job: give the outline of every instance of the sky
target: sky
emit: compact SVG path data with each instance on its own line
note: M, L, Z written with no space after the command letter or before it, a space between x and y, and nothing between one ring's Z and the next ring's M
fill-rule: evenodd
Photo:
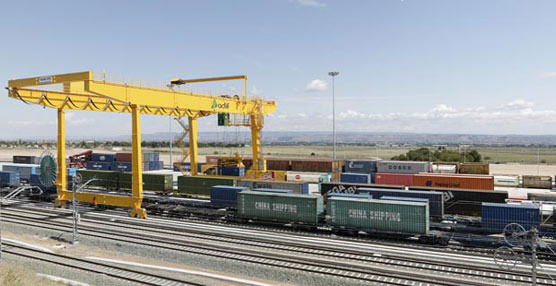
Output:
M250 1L54 1L16 1L0 0L0 9L5 12L0 19L0 81L6 87L8 79L82 71L105 72L111 75L164 83L175 77L190 78L245 74L249 76L248 91L252 95L276 101L278 111L265 119L265 131L327 131L332 129L332 83L328 71L339 71L334 84L337 131L500 134L556 134L556 1L468 0L452 1L383 0L379 1L287 0ZM40 137L56 138L56 110L30 105L8 98L5 90L0 96L0 139ZM68 111L67 138L117 136L131 133L131 115L82 111ZM179 131L179 125L165 117L144 115L141 119L143 133ZM234 133L236 128L216 127L216 116L200 119L199 131ZM241 83L227 82L209 86L219 92L234 93L241 89Z

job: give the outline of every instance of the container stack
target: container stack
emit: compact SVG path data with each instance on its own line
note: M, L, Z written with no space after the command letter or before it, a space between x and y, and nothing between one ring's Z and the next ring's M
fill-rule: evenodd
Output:
M115 171L120 172L132 172L132 153L118 153L114 154L102 153L93 153L91 156L91 161L86 162L86 169L93 170ZM151 152L146 152L142 154L142 167L143 171L156 170L163 169L163 162L159 160L159 153Z
M429 162L409 161L377 161L377 171L375 182L377 184L390 185L413 186L413 175L424 172L430 172L431 168Z
M375 183L375 179L377 170L377 162L379 161L368 161L356 160L358 161L352 160L347 160L344 167L346 173L366 174L370 175L370 183Z

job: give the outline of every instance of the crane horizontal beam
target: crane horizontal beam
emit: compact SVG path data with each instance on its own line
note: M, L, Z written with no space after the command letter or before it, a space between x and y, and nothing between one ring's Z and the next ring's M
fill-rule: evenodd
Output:
M9 96L48 107L88 110L123 112L131 112L129 106L134 105L138 106L142 113L177 116L188 116L186 112L194 112L246 114L258 114L263 115L275 112L276 106L275 101L265 101L258 99L244 99L240 97L231 98L184 92L119 83L93 79L92 71L79 73L45 76L14 80L9 80ZM50 84L76 84L82 82L81 90L77 92L59 92L26 88L32 86L38 86Z
M208 78L188 79L184 79L178 78L171 79L170 83L178 85L182 84L191 83L206 82L215 81L236 80L241 79L247 80L247 76L245 75L239 75L237 76L214 77Z

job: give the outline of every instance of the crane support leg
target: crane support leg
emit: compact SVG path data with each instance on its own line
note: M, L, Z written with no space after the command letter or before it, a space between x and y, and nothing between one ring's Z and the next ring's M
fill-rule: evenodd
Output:
M141 146L140 114L137 105L132 105L131 110L132 108L132 188L133 208L130 214L133 217L146 218L146 209L141 208L143 195L142 173Z
M198 153L197 130L197 117L188 117L189 123L189 129L190 161L191 175L194 176L198 175L198 169L197 171L198 163L197 165L198 159Z
M57 110L57 167L58 171L57 182L57 186L58 200L61 206L64 207L66 206L66 200L63 200L63 192L66 191L67 185L67 172L65 158L65 111L62 107Z
M259 119L257 115L251 115L250 122L251 120L251 128L252 144L253 162L252 169L255 173L256 178L258 179L262 172L266 172L266 165L264 161L261 157L261 135L260 131L262 127Z

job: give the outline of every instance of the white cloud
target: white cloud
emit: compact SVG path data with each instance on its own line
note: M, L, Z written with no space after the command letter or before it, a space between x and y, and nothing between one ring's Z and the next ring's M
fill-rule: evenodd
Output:
M520 109L532 107L534 104L531 102L520 99L519 99L512 101L504 105L506 108L516 109Z
M550 78L556 78L556 71L546 71L548 72L544 72L538 75L538 77L543 79Z
M253 85L251 90L251 94L257 96L262 94L263 92L263 90L262 89L258 89L255 85Z
M319 91L326 91L328 88L328 83L322 80L318 79L315 79L313 80L307 84L305 90L310 92Z
M301 5L305 6L316 7L325 7L326 5L326 4L321 2L317 0L298 0L294 1Z
M417 112L390 112L378 113L361 111L353 109L338 110L336 116L338 131L375 131L398 132L449 133L456 133L515 134L524 133L553 134L556 130L551 127L556 125L556 110L534 108L534 103L521 100L515 100L502 105L487 107L483 106L463 108L459 108L445 104L438 104L425 111ZM321 131L330 130L332 117L330 113L321 111L316 113L281 113L277 118L269 119L266 125L270 130ZM295 124L284 124L284 122L295 122ZM512 105L516 108L504 108ZM279 120L287 117L287 121Z

